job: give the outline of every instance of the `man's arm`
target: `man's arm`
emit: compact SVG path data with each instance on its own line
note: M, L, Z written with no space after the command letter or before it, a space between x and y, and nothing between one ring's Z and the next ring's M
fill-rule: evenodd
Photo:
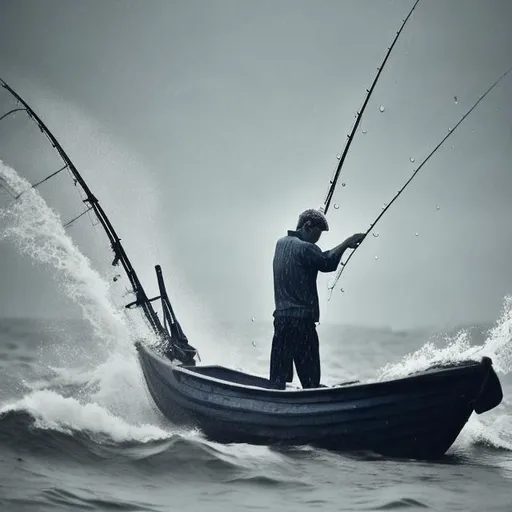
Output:
M322 252L320 248L314 244L305 244L304 253L304 259L306 264L321 272L331 272L336 270L345 251L350 248L354 249L361 243L365 236L364 234L355 234L337 246L330 250Z

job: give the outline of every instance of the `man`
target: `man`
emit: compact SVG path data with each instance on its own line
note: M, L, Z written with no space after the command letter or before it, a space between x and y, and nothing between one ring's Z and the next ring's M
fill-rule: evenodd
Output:
M318 337L315 323L319 321L319 303L316 283L318 272L331 272L336 270L345 251L349 248L355 249L364 239L365 234L355 234L333 249L323 252L316 244L323 231L328 231L329 227L325 216L319 210L309 209L300 214L296 229L277 241L273 262L275 308L274 315L274 334L272 343L270 367L270 381L275 388L284 389L287 381L292 381L294 363L303 388L320 387L320 363Z

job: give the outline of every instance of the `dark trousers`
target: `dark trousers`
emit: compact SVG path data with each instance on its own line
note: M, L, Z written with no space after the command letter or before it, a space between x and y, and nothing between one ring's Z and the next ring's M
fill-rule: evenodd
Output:
M293 362L303 388L310 388L319 387L320 379L320 369L319 342L315 322L310 319L290 317L275 317L274 322L274 334L272 344L270 363L270 381L276 389L284 389L287 383L293 379Z

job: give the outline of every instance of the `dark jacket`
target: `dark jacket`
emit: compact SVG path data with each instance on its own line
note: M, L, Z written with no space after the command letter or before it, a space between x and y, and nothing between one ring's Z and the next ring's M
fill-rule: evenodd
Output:
M318 272L330 272L335 271L341 259L341 255L328 251L323 252L316 244L302 240L299 233L295 231L288 231L288 235L279 239L276 245L273 263L275 308L274 317L283 316L309 318L316 322L319 322L319 304L317 288L317 278Z

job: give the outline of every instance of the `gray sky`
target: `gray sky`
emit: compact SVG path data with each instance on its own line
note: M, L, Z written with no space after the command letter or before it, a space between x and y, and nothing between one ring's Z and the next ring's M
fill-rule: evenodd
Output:
M162 263L178 313L190 321L206 313L224 320L272 319L272 257L276 239L294 227L300 210L321 205L346 136L386 50L413 2L404 0L298 1L131 1L3 0L0 9L0 75L24 96L56 134L112 218L148 288L154 284L153 264ZM390 325L395 327L493 320L499 315L503 297L512 291L509 256L511 247L512 76L500 84L427 165L378 225L379 237L367 240L348 265L330 301L326 302L328 275L320 278L321 321ZM331 229L318 244L326 250L367 227L406 180L414 168L487 87L512 64L512 2L505 0L423 0L407 25L390 58L360 125L368 132L356 134L334 201L341 206L328 212ZM44 273L17 259L14 249L0 243L1 287L0 305L5 316L26 308L42 314L65 307Z

